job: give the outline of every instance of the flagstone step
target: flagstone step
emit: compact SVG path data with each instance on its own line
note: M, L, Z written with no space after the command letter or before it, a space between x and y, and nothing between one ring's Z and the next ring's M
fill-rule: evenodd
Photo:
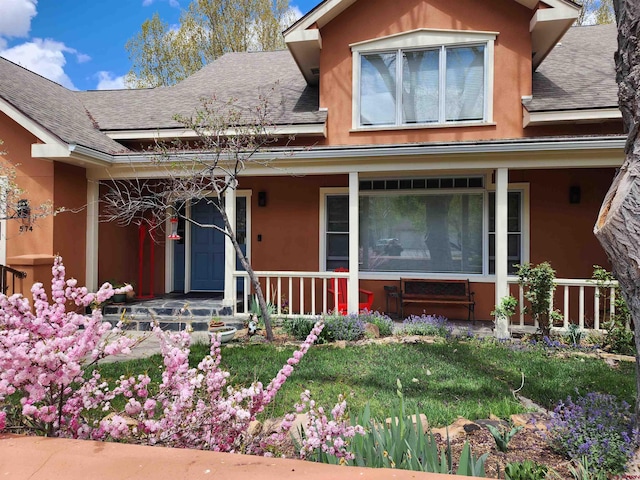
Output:
M209 322L214 318L232 326L239 325L242 329L242 321L232 317L232 307L223 306L222 301L217 299L164 299L163 298L122 304L114 304L106 305L103 309L103 319L114 325L123 320L125 329L131 330L146 331L150 330L154 322L158 322L163 330L179 331L189 328L193 331L208 331Z

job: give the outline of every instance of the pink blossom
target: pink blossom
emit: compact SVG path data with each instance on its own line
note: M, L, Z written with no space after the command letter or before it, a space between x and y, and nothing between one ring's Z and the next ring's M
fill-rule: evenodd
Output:
M130 291L130 286L115 290L107 282L95 294L78 285L75 279L65 280L65 269L59 256L52 267L51 299L41 284L34 284L31 290L33 299L32 305L20 295L0 296L0 404L15 408L5 400L7 396L17 394L20 399L20 414L30 418L21 425L59 437L105 440L109 439L231 452L240 451L249 424L272 400L322 330L324 324L319 320L310 334L265 389L259 381L240 389L227 385L230 374L220 368L221 350L219 336L213 339L210 352L194 369L188 363L190 338L187 332L167 333L154 326L154 333L159 337L164 366L161 383L149 389L150 378L143 374L133 377L121 377L111 388L95 370L90 377L85 374L86 367L108 355L127 354L137 342L127 337L119 326L115 328L103 321L100 309L94 309L90 315L66 310L67 301L81 307L108 300L117 291ZM116 398L126 399L124 411L115 411ZM0 411L0 429L6 428L7 411ZM98 412L105 412L103 421L90 421ZM301 396L314 408L308 391ZM293 419L288 416L284 425L290 427ZM322 443L319 436L311 436L316 444ZM258 445L253 447L255 452L265 451ZM341 450L339 445L330 447L335 450Z

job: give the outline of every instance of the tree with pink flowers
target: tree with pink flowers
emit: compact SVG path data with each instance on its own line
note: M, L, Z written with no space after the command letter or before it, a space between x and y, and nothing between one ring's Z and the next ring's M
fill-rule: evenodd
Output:
M319 320L305 340L266 388L258 381L243 389L227 385L228 373L220 368L220 338L213 339L210 353L194 369L188 366L189 334L185 332L169 334L155 327L153 332L159 336L164 366L160 386L151 389L148 374L119 378L112 387L94 370L89 376L88 369L103 357L129 352L139 340L130 339L119 325L115 327L104 321L97 305L130 288L115 289L107 282L95 294L78 285L75 279L66 280L62 259L57 257L53 266L50 301L42 284L37 283L32 287L33 305L20 295L0 295L0 431L13 427L47 436L103 440L115 439L140 443L235 452L243 448L249 423L270 403L322 330L323 322ZM113 408L115 399L124 399L122 412ZM83 314L87 306L94 306L91 315ZM70 303L81 311L66 311Z

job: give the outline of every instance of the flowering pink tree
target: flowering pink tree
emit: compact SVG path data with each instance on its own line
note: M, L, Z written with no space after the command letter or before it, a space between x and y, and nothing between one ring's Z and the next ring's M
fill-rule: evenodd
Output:
M52 269L51 304L41 283L34 284L31 290L33 297L33 310L28 300L17 294L10 296L0 295L0 407L7 396L16 394L20 397L21 411L25 427L42 434L52 436L76 436L77 431L87 428L80 418L78 406L84 402L79 396L83 382L83 368L108 355L127 352L136 342L120 334L120 329L102 321L100 310L94 309L92 315L88 316L74 311L66 312L67 302L72 302L84 312L87 306L106 301L115 293L126 292L130 287L115 290L106 282L97 293L91 293L84 287L78 287L75 279L65 280L65 271L61 258L57 257ZM6 411L0 411L0 427L5 427Z
M13 403L7 396L18 396L20 401L19 426L44 435L86 439L115 439L142 443L233 452L242 448L249 424L274 398L297 364L317 338L324 325L320 320L305 340L266 388L258 381L245 388L237 388L227 385L228 373L220 368L220 338L213 339L210 355L206 356L196 368L188 368L189 336L186 332L168 334L155 327L155 333L159 336L164 364L161 385L150 390L150 378L145 374L127 378L121 377L111 388L94 369L90 378L85 380L85 369L105 356L128 352L137 342L125 336L119 325L116 329L103 320L99 309L94 309L90 316L66 310L67 303L72 302L83 309L95 302L104 302L116 292L125 291L130 287L116 290L106 283L95 295L72 279L66 280L61 259L56 257L51 288L52 300L50 304L41 284L33 285L33 312L28 301L18 294L8 297L0 294L0 430L6 429L7 411ZM125 398L124 411L114 411L111 403L117 398Z

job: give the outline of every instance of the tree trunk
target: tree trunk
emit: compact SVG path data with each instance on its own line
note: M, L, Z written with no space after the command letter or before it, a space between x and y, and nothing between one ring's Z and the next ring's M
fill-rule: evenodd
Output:
M635 409L636 425L640 417L640 334L640 243L640 140L638 136L638 123L640 119L640 107L636 94L640 89L640 51L638 51L638 39L640 16L640 6L638 2L625 0L614 0L614 6L618 28L618 50L615 55L616 69L616 78L619 89L619 105L622 113L624 128L628 135L625 151L626 157L607 194L600 210L594 232L611 261L614 276L619 281L622 294L629 308L634 324L636 351L636 405Z
M427 233L425 239L425 243L429 251L430 259L430 271L435 272L449 272L454 271L449 233L449 224L448 222L449 210L452 199L451 195L430 196L425 204Z
M269 312L258 278L255 273L250 264L247 260L237 240L235 233L231 227L223 202L219 201L215 204L222 216L225 228L228 233L241 264L247 272L249 276L256 295L261 313L265 326L266 337L268 341L273 341L273 334Z

